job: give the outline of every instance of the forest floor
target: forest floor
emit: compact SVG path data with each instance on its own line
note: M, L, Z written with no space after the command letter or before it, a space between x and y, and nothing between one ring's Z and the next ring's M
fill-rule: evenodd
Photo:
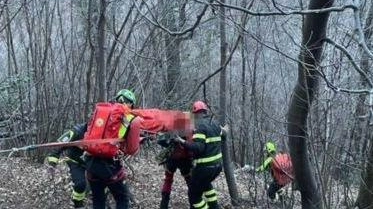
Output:
M67 166L63 163L58 165L53 176L48 170L46 165L33 162L28 159L20 157L13 157L11 158L0 158L0 209L68 209L73 208L70 198L71 192L71 185ZM242 200L239 206L232 206L230 202L229 193L223 171L213 183L219 194L219 201L221 208L230 209L273 208L300 208L300 197L299 192L292 192L289 187L286 202L278 201L274 203L269 202L264 189L264 175L256 174L248 169L243 168L235 170L236 182L239 194ZM158 165L155 161L153 155L143 153L126 161L128 168L128 181L133 197L131 203L133 209L154 209L158 208L161 197L160 190L163 178L163 167ZM171 199L170 209L189 209L187 194L187 189L183 179L178 172L175 177ZM88 199L86 208L91 208L91 203Z

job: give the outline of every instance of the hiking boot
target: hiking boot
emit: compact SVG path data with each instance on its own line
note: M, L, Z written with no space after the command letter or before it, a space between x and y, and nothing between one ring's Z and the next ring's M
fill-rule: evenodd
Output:
M208 208L211 209L220 209L220 207L218 203L216 202L218 201L213 201L215 202L208 202L207 205L208 203Z
M79 209L85 208L84 207L84 201L83 200L77 201L79 200L73 200L74 208Z

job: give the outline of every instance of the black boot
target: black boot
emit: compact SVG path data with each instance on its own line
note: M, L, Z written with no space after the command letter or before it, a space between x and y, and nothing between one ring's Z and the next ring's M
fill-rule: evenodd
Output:
M83 200L77 201L79 200L73 200L74 206L74 208L78 208L76 209L80 208L84 208L84 201Z
M207 205L208 203L208 208L211 209L220 209L220 207L217 201L212 201L214 202L208 202Z
M162 199L160 205L160 209L168 209L169 202L170 198L170 194L162 192Z

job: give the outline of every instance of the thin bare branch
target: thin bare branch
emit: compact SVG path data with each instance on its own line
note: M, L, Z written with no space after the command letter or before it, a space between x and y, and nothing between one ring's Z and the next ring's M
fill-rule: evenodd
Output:
M239 43L242 38L242 37L240 34L235 42L234 46L231 51L225 63L215 71L200 82L192 93L189 98L191 100L193 97L198 91L201 86L204 86L206 82L217 74L221 71L226 68L226 67L230 62L237 47Z
M208 3L204 6L201 12L201 13L198 14L196 20L192 26L188 28L181 31L172 31L163 25L156 19L154 15L150 14L153 18L153 20L149 18L144 14L141 11L141 10L135 2L135 4L137 9L140 14L149 22L153 25L165 31L169 34L173 36L181 36L188 33L193 33L196 28L200 23L202 19L202 18L205 14L209 5ZM147 6L147 3L143 0L142 1L143 3L144 1ZM150 10L149 12L151 13Z
M337 12L342 12L346 10L347 9L353 9L353 10L357 9L355 5L353 4L345 5L336 7L332 7L320 9L302 10L288 11L272 12L255 12L251 10L242 7L229 4L226 4L219 1L213 1L217 3L210 3L200 0L193 0L195 1L202 4L206 4L214 6L223 6L232 9L241 11L249 14L255 16L277 16L298 15L302 15L313 14L317 13L318 14L322 13Z
M367 82L372 89L373 87L373 83L371 79L369 77L359 66L354 60L350 53L348 52L346 48L330 39L331 38L326 38L324 41L331 44L343 52L347 57L353 66L357 71Z
M18 14L25 5L25 3L22 3L21 5L14 14L14 15L9 18L9 21L8 21L3 25L4 26L0 28L0 33L7 27L8 27L13 20ZM8 4L4 4L4 9L7 5Z
M367 45L362 27L361 19L360 18L361 16L359 7L360 3L360 1L358 0L353 0L354 4L355 4L353 8L354 12L354 18L356 30L358 34L359 38L358 42L370 58L373 59L373 54L370 50Z

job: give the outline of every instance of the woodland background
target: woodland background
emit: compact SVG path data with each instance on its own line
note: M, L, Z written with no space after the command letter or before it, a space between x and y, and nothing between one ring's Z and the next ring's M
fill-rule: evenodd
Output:
M373 151L372 147L373 101L372 61L373 3L367 0L300 0L294 1L276 0L106 0L0 0L0 147L4 149L54 141L62 132L75 124L87 121L95 103L112 99L117 91L123 88L132 89L138 96L138 108L153 108L189 110L193 101L201 99L207 102L212 112L222 124L228 123L230 127L229 139L224 144L224 170L232 205L240 205L242 192L237 185L234 171L248 165L257 167L263 159L263 145L268 140L276 141L280 149L291 153L299 186L298 197L302 208L338 208L343 207L373 208ZM42 163L46 150L38 149L28 152L17 153L12 156ZM258 189L264 185L249 185ZM250 196L254 200L263 194ZM7 181L13 181L9 175Z

